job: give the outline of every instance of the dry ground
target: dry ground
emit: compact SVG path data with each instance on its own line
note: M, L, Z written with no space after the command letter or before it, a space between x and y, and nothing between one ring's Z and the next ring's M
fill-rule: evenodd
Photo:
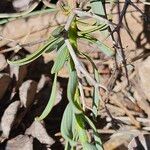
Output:
M52 85L53 76L49 73L56 55L55 51L49 54L47 54L28 65L20 67L12 66L8 65L6 60L13 57L18 58L25 56L25 55L34 51L43 43L32 46L29 45L24 47L16 54L8 48L13 47L18 43L22 44L36 41L46 39L53 29L60 24L65 24L65 18L60 14L51 13L53 14L48 14L40 15L26 19L20 19L12 21L0 27L1 33L4 38L0 41L0 112L1 123L0 128L1 135L0 139L1 142L0 149L15 150L25 149L23 150L54 149L59 150L63 149L64 140L61 136L59 128L62 115L67 103L66 96L66 85L68 78L66 67L60 71L59 75L58 84L59 89L56 103L50 115L43 123L39 123L33 120L36 116L40 115L47 103ZM106 96L104 92L101 93L106 106L105 108L102 102L100 106L98 120L96 124L103 142L105 150L119 150L127 149L129 143L132 139L130 146L137 145L141 145L136 143L137 140L132 140L134 137L139 136L139 141L150 150L150 145L144 145L144 141L150 140L149 131L150 133L150 59L149 55L150 45L150 24L147 19L141 17L141 14L136 11L133 7L129 7L126 16L126 24L124 20L124 26L121 30L121 36L127 63L130 85L128 87L126 78L123 73L119 75L111 91L109 100L105 100ZM99 70L103 84L108 85L108 83L116 77L114 67L114 58L110 58L98 51L97 47L80 40L78 45L80 50L85 51L93 58ZM92 102L91 95L91 87L85 87L86 104L89 108ZM149 6L145 6L141 3L137 3L137 6L144 12L150 15L150 10ZM91 66L85 59L81 58L81 60L85 65L90 73L92 73ZM114 8L114 21L117 22L117 10ZM101 39L99 32L95 32L93 35ZM113 45L109 38L106 42L106 44ZM109 115L108 110L113 118ZM119 5L122 7L122 3Z

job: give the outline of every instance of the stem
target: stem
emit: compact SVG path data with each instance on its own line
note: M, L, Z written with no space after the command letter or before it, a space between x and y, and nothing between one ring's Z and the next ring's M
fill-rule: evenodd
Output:
M69 41L69 39L66 39L65 42L68 48L70 54L75 64L76 70L79 70L89 81L93 86L97 86L102 88L106 91L108 91L106 87L103 85L95 81L85 69L81 64L78 59Z
M86 105L84 97L84 93L83 88L81 83L79 81L79 89L81 97L81 101L83 106L83 111L85 111Z
M66 23L65 26L65 30L68 31L70 27L73 20L74 20L75 14L71 14L68 18Z

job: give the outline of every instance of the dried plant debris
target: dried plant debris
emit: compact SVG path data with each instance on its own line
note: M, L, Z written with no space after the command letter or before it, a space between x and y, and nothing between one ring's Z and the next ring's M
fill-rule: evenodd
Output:
M5 56L2 54L0 54L0 71L4 70L7 66L7 62Z
M7 142L5 150L34 150L33 147L33 137L29 137L28 135L19 135L14 138L7 141L9 142Z
M14 76L17 82L19 78L19 66L12 65L8 65L10 66L10 75L12 79Z
M41 63L38 59L36 64L26 65L19 67L12 65L8 65L6 60L11 58L14 59L18 59L27 53L23 51L34 52L40 46L50 37L51 33L56 27L64 25L66 23L67 17L62 13L53 12L25 18L21 18L11 21L0 27L1 33L0 48L0 71L5 72L6 73L0 73L0 100L7 102L2 109L1 116L2 116L0 129L2 132L0 139L6 138L8 140L5 147L6 150L34 150L34 142L35 138L41 145L48 145L49 147L55 143L56 141L50 135L50 131L45 128L50 124L53 131L58 130L55 123L59 126L58 120L62 119L56 116L62 116L58 112L57 105L65 105L63 99L68 99L64 95L62 87L65 87L66 87L67 82L62 81L68 77L68 69L66 64L58 74L58 88L55 104L56 111L54 113L55 118L48 118L48 120L41 122L33 119L43 108L44 102L40 102L49 99L49 92L52 86L52 75L47 75L51 68L51 62L56 60L57 52L56 48L52 53L46 53L43 55L45 63ZM134 43L128 40L127 30L131 31L128 29L124 31L121 29L120 35L124 42L122 46L125 53L127 64L127 71L130 83L130 86L128 86L126 73L122 64L117 66L114 58L107 57L99 51L98 46L93 45L91 42L80 39L78 41L78 46L79 52L89 54L95 63L101 76L100 80L104 85L108 86L110 91L108 95L102 90L100 90L101 96L100 106L98 112L99 121L95 123L102 138L107 140L103 140L104 150L135 149L150 149L148 141L149 141L150 123L150 94L150 64L149 51L142 60L133 62L131 61L136 55L145 50L137 50L137 43ZM137 19L138 13L129 8L129 12L127 14L127 21L129 21L129 26L135 26L133 33L133 37L138 40L138 35L142 29L142 23L136 23L140 20ZM83 93L85 93L85 110L88 110L87 115L92 108L93 98L92 100L93 90L83 79L84 84L83 89ZM15 10L19 12L26 10L35 2L39 2L34 0L13 0L12 4ZM85 23L90 25L84 25L79 19L77 24L78 30L86 33L86 29L91 30L96 23L93 19L84 17ZM79 60L81 60L90 74L94 75L92 64L87 61L83 56L79 56ZM91 35L98 39L103 40L111 46L113 42L109 43L112 38L108 38L104 40L98 32L93 32ZM113 14L108 14L113 23L117 19L117 15L111 16ZM61 135L59 141L64 146L64 138L62 141ZM11 137L10 131L14 133L16 137ZM15 132L15 130L21 130L21 134ZM50 2L50 0L41 0L40 5L43 1ZM44 65L48 65L48 69L44 69ZM121 1L120 8L122 9L123 4ZM16 53L17 57L10 57ZM20 51L18 51L17 46L20 46ZM106 11L112 8L106 7ZM90 8L85 8L84 12ZM88 39L89 34L85 34ZM10 47L5 49L3 46ZM122 28L124 29L125 25L123 24ZM84 1L83 3L90 2L88 1ZM21 110L18 115L18 110ZM9 97L10 94L14 96ZM117 12L115 9L114 14ZM121 48L120 46L115 48ZM98 11L100 10L98 6Z
M128 143L131 139L131 135L127 134L125 135L123 134L125 133L121 134L113 138L114 137L109 138L111 139L107 141L104 145L104 149L107 150L114 150L118 147L124 146L124 147L128 146L124 144Z
M10 45L8 46L12 47L16 46L19 42L20 45L24 44L28 44L26 46L22 46L31 53L36 50L39 46L43 45L43 42L40 41L48 40L47 39L53 30L59 25L63 25L66 21L67 17L62 13L54 12L51 13L41 14L41 15L30 17L26 20L27 19L18 19L11 22L9 22L4 26L2 28L1 33L2 37L4 37L0 42L0 47L4 46L5 45ZM38 43L36 44L31 44L33 43ZM12 39L13 40L8 40L8 39ZM35 23L36 21L36 25Z
M50 145L54 144L54 140L49 136L43 124L40 122L36 120L35 120L30 127L26 130L25 134L33 136L33 137L38 139L41 143Z
M140 134L140 135L133 138L129 144L128 147L129 150L136 150L134 149L141 150L149 150L150 148L150 141L149 143L150 139L150 134Z
M12 4L14 8L18 11L23 11L28 9L33 1L36 1L34 0L13 0Z
M12 79L14 77L17 83L17 87L19 87L22 83L27 74L27 67L29 66L25 65L20 67L16 65L9 65L10 71L10 75ZM16 56L12 58L14 59L12 60L17 59L19 58L19 56Z
M42 75L38 83L37 88L37 93L45 86L47 79L45 75Z
M15 120L18 110L20 106L20 101L16 101L12 103L6 108L6 109L2 117L1 122L1 128L3 133L3 137L8 138L11 130L13 126L13 124Z
M56 100L54 106L58 104L62 99L62 95L63 89L59 86L61 85L57 84L58 89L56 97Z
M24 82L19 89L19 94L21 103L25 108L28 107L33 103L34 99L37 89L37 82L30 80L28 80Z
M137 68L140 80L140 82L139 80L142 89L144 93L149 101L150 103L150 57L148 57L148 58L138 64L138 68Z

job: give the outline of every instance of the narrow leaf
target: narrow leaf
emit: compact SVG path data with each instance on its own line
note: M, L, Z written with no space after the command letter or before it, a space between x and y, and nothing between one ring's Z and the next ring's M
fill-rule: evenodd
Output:
M61 132L63 137L72 145L76 145L77 141L74 141L73 138L74 135L73 135L75 128L73 127L74 125L74 116L73 112L72 105L73 104L69 103L66 108L64 112L63 117L61 123Z
M84 117L85 121L89 124L92 130L93 130L95 143L98 150L103 150L102 142L96 128L92 121L86 116L84 114Z
M33 53L20 60L13 61L9 61L8 59L8 63L14 65L18 65L19 66L27 64L33 61L39 57L49 49L55 45L58 41L62 41L62 38L57 39L59 38L53 38L51 39L43 46Z
M86 142L81 145L83 145L83 149L86 150L98 150L95 145L91 144L87 142Z
M52 32L52 36L55 37L56 37L60 36L62 31L64 30L64 26L60 26L58 27Z
M90 0L91 7L94 14L105 17L106 16L104 8L102 1L103 0ZM104 30L106 31L100 31L105 34L103 35L108 35L108 30ZM97 20L97 24L101 24L103 22L101 22Z
M67 90L67 95L68 99L71 103L73 106L74 111L77 113L81 113L82 111L82 110L78 103L76 102L78 101L75 101L76 92L78 84L76 83L78 83L77 79L77 75L76 71L71 71L69 75L69 80Z
M101 51L107 56L111 57L114 53L112 49L105 44L99 41L98 40L95 44L97 45L100 50Z
M92 103L93 107L92 111L94 115L94 117L97 117L98 113L98 109L99 103L101 98L99 92L99 88L98 87L94 87L93 98L93 105ZM92 65L94 72L94 76L97 82L100 82L100 79L98 70L95 64L91 58L86 54L84 53L80 53L88 60L89 60Z
M105 16L105 13L104 8L102 2L102 0L90 0L91 6L93 13L97 14L98 15Z
M110 56L114 55L114 51L108 46L100 41L96 40L98 39L94 39L91 37L92 38L86 37L80 37L83 38L85 40L86 40L91 43L97 45L97 46L101 52L102 52L107 56L112 57Z
M98 113L99 101L100 103L99 89L98 87L94 87L93 98L93 105L92 103L93 106L92 111L93 109L94 117L97 117Z
M76 114L75 116L77 124L77 128L76 126L77 130L77 131L79 135L79 139L81 143L81 144L87 142L88 142L88 137L86 132L85 121L84 121L82 116L84 115L82 114Z
M54 73L56 73L62 68L64 64L67 59L69 52L68 54L68 50L66 44L64 43L60 48L58 51L57 56L51 71L52 75Z
M48 103L46 107L41 115L42 116L35 118L39 121L40 121L46 118L50 112L53 107L54 104L56 99L57 85L57 74L55 74L54 81L52 88L51 95Z
M94 100L93 101L93 107L94 117L96 118L98 114L98 110L101 98L100 93L100 88L97 86L94 87L93 96ZM100 76L98 71L97 68L94 68L94 76L97 82L100 82Z
M107 29L108 26L104 24L100 24L102 25L92 26L91 25L89 29L86 29L83 25L83 29L81 30L82 31L78 33L79 35L84 34L88 34L94 32L98 30L102 31L106 29Z
M66 141L65 145L65 149L63 150L72 150L72 148L69 142L70 141Z

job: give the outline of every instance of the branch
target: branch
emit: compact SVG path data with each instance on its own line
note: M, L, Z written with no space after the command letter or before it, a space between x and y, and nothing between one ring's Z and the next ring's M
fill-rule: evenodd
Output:
M79 70L87 79L93 86L97 86L102 88L106 91L108 91L106 87L103 85L94 80L90 75L81 64L76 55L69 41L69 39L66 39L65 42L68 48L70 54L75 64L76 70Z

